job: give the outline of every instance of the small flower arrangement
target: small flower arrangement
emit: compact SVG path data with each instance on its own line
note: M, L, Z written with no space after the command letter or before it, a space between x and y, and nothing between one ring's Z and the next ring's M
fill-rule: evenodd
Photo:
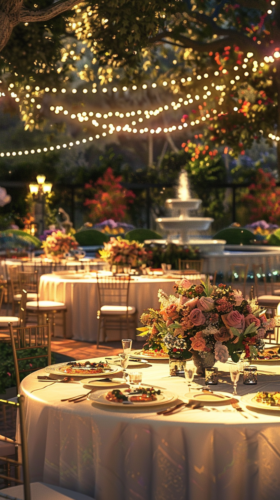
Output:
M182 359L190 359L195 352L202 357L211 352L216 361L226 362L230 356L234 362L238 362L243 351L247 358L257 353L255 345L258 340L263 338L267 330L274 327L273 320L268 321L263 310L259 308L255 301L247 302L239 291L222 284L213 288L209 283L193 284L186 279L175 282L176 295L168 295L159 289L159 299L161 306L160 310L150 309L141 316L141 321L145 326L141 328L141 336L149 336L143 349L156 351L162 349L171 357Z
M124 234L129 231L135 228L133 227L135 226L122 222L116 222L112 219L109 219L94 225L94 229L97 229L106 234L111 235L119 235Z
M65 254L74 249L78 248L78 243L73 236L64 233L60 231L53 232L52 234L46 237L46 240L42 243L46 256L54 258L59 259L63 258Z
M123 239L120 237L115 238L111 237L109 242L104 244L104 249L100 250L100 257L112 266L113 265L121 267L124 266L130 266L134 268L138 268L146 263L147 255L143 245L135 241L130 241Z

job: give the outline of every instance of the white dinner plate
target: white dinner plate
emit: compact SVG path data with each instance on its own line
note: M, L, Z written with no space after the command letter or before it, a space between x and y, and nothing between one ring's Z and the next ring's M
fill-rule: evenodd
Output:
M118 403L106 400L106 395L108 392L108 388L106 390L95 392L89 395L88 399L95 403L111 407L132 408L140 408L163 405L164 404L169 403L177 399L178 399L176 395L171 392L167 391L162 391L161 395L157 395L157 400L153 401L143 402L132 402L131 404L123 403Z
M274 406L270 406L263 403L260 403L256 401L253 401L253 399L257 394L258 393L254 393L252 394L248 394L244 396L241 398L243 403L247 406L251 408L253 408L267 411L272 412L280 412L280 406L276 407ZM270 391L266 391L264 392L268 392ZM274 392L276 391L271 391Z
M104 377L107 378L117 374L118 373L122 372L122 368L119 366L111 364L109 369L105 369L107 370L102 373L90 374L85 367L84 371L84 375L80 373L78 374L73 373L69 374L61 370L61 368L66 367L68 363L60 363L58 364L52 365L45 368L45 371L52 374L57 375L62 375L66 376L73 377L102 378Z
M84 386L97 387L104 388L108 389L116 387L129 387L127 383L122 380L122 378L113 378L110 380L95 379L90 378L88 379L84 379L82 382Z
M200 392L193 393L195 392L186 393L184 397L189 399L191 401L197 401L206 404L213 405L221 403L228 403L233 397L232 395L219 392L208 393L200 391Z
M131 354L131 356L139 359L143 359L152 361L153 360L169 360L169 356L168 355L164 356L150 356L143 351L141 350L136 350L138 351L133 351Z

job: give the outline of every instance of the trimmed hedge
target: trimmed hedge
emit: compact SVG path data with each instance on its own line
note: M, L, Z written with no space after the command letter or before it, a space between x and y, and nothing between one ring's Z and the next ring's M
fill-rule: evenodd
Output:
M247 245L251 245L253 240L255 239L255 235L250 231L244 228L239 228L233 227L231 228L227 228L220 231L214 236L214 239L221 239L226 240L227 245L228 244L235 245L241 245L239 244Z
M146 241L144 240L158 239L162 239L162 236L155 232L155 231L148 229L135 229L130 231L123 237L126 239L130 241L136 241L140 243L144 243Z
M5 236L7 236L11 235L17 237L17 236L29 245L34 247L39 248L42 246L42 242L36 237L29 234L21 230L9 229L0 232Z
M280 229L276 229L272 234L271 233L267 239L268 243L268 245L276 246L280 246Z
M104 243L109 241L109 236L97 230L93 229L86 229L88 230L83 230L78 232L75 234L75 238L79 244L79 245L84 247L89 246L103 246Z

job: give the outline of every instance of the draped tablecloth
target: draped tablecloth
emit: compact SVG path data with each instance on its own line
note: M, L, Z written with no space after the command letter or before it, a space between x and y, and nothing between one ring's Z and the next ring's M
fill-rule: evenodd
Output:
M25 377L19 391L26 396L27 426L31 479L65 487L87 494L98 500L278 500L280 488L280 415L256 412L258 418L254 418L252 412L246 410L247 419L230 406L219 406L209 412L201 410L185 410L168 417L158 416L155 408L134 409L127 407L113 409L87 401L77 404L59 401L64 398L85 393L89 390L78 383L45 383L37 381L37 372ZM142 368L144 382L173 391L180 397L186 393L185 379L168 377L168 363L155 363ZM259 386L250 387L250 391L280 389L280 377L278 368L278 375L259 375ZM216 389L232 393L232 387L228 376ZM238 392L245 393L248 388L239 381Z
M93 278L67 278L59 275L51 274L40 277L40 300L52 300L65 303L67 307L66 322L67 337L77 340L92 341L96 341L98 328L97 312L98 308L98 298L97 281ZM139 317L144 310L150 307L155 308L159 308L158 295L158 290L162 289L168 294L173 293L174 280L161 278L155 279L141 277L130 282L129 305L136 307ZM187 277L194 283L200 283L200 277L197 275L192 275ZM130 333L135 336L135 331Z

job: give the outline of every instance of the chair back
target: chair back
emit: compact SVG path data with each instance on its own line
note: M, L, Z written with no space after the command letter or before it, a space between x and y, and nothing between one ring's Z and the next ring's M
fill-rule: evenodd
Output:
M178 259L178 264L180 272L181 271L187 270L188 271L193 271L197 273L202 273L203 259L197 260L186 260Z
M21 293L21 290L19 278L20 266L14 265L8 267L8 270L11 284L12 294L13 297Z
M4 286L0 284L0 311L1 309L3 300L4 292Z
M263 264L253 264L252 267L254 278L254 283L257 297L261 295L268 295L269 292L272 296L273 294L273 282L271 278L270 287L268 287L268 285L266 275ZM264 288L264 294L260 289L261 284ZM270 288L270 290L267 289Z
M35 327L13 327L10 323L9 327L10 331L10 338L12 347L14 364L16 378L17 390L19 389L21 374L25 374L24 376L32 372L42 368L42 366L38 366L38 359L45 359L47 366L51 364L51 341L49 324Z
M20 271L19 274L19 281L20 287L21 289L25 289L28 293L34 293L38 295L39 282L38 281L38 271L36 270L32 272Z
M248 271L248 267L250 267L246 264L238 263L232 263L230 267L231 271L230 282L233 287L237 283L241 283L242 292L245 299L246 293L246 286Z
M104 276L97 274L98 295L99 299L99 307L111 305L118 306L128 306L129 293L130 281L130 275L116 276Z
M23 485L24 496L24 500L31 500L29 466L28 461L27 442L25 422L25 399L23 395L19 395L16 402L4 400L0 400L0 440L5 442L12 439L15 446L15 457L7 456L9 457L0 456L1 465L7 466L1 472L0 476L2 489L8 486L14 486ZM19 420L20 434L20 440L15 439L16 418ZM3 498L16 500L14 496L12 497L5 493L1 494L1 488L0 491L0 498Z

